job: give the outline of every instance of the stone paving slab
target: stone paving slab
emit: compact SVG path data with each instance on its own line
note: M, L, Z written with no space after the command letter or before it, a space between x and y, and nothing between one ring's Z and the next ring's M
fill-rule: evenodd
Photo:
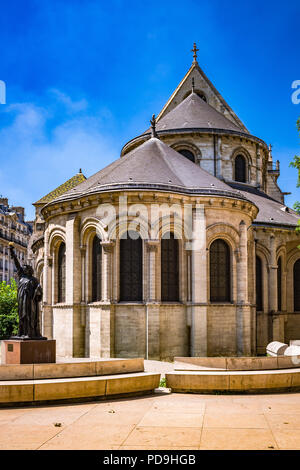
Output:
M200 395L160 393L149 397L114 399L84 404L76 404L0 409L0 449L106 449L110 450L123 449L173 450L218 449L300 449L300 394L294 393L278 395Z

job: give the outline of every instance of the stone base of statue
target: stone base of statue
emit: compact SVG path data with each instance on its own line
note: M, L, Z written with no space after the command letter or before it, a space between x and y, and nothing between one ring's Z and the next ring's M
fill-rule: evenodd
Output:
M23 337L20 338L14 337L7 340L3 340L1 346L1 363L6 365L15 364L27 364L50 363L56 363L56 340L48 340L45 338L41 338L35 339Z

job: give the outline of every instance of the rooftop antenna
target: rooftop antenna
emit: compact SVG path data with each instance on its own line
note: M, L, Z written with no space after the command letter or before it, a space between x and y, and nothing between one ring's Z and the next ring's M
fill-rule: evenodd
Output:
M199 50L197 47L195 42L194 41L193 49L190 51L193 52L193 63L196 64L197 64L197 53Z
M156 127L156 118L154 113L152 116L152 119L150 120L151 128L151 137L153 138L157 138Z

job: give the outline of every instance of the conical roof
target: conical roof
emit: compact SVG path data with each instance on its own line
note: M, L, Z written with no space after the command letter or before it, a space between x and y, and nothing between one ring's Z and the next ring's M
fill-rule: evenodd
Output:
M216 129L242 132L240 128L218 111L207 103L196 94L192 92L191 94L171 111L156 122L156 131L163 131L179 129Z
M240 192L233 189L174 150L157 138L151 138L135 149L98 172L76 187L54 200L53 203L60 201L78 198L82 196L105 191L138 189L203 194L219 194L246 199Z

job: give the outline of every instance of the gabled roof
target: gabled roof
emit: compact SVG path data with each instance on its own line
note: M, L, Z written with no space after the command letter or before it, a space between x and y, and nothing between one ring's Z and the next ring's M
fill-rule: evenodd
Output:
M156 124L156 130L159 131L179 129L192 129L199 128L203 129L207 128L212 129L232 130L230 131L240 132L240 128L213 107L208 104L195 93L192 93L186 98L171 111L159 120Z
M228 104L209 79L196 61L192 65L169 99L157 117L157 122L178 105L186 96L187 83L190 90L192 89L192 79L194 79L196 89L206 87L213 93L216 103L218 103L219 107L224 109L225 116L231 121L238 126L239 130L248 134L248 130L232 109Z
M82 196L105 191L120 190L133 190L140 189L173 192L204 194L219 194L224 196L235 197L242 199L247 199L237 191L232 190L229 186L177 152L157 138L151 138L138 147L89 178L81 184L54 200L53 203L60 201L77 198Z
M81 183L86 180L86 178L80 170L79 173L78 173L55 189L49 193L33 204L34 205L46 204L50 202L56 198L62 195L71 189L75 187Z

